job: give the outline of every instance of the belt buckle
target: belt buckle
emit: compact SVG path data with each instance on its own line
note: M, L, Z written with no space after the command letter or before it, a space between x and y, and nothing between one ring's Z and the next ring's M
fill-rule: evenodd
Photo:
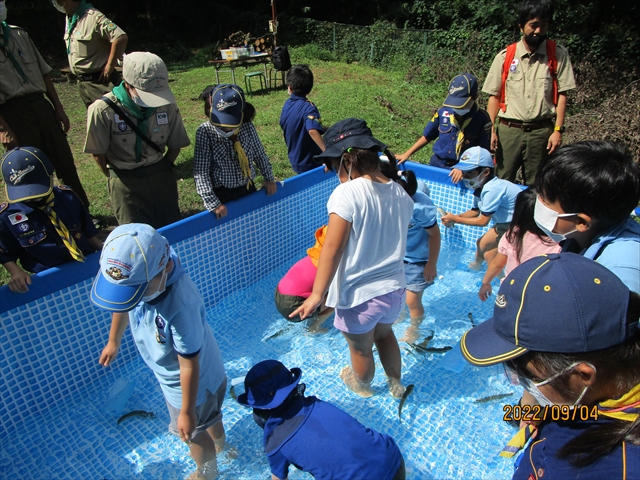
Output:
M532 131L532 127L531 124L522 124L522 128L523 132L528 133Z

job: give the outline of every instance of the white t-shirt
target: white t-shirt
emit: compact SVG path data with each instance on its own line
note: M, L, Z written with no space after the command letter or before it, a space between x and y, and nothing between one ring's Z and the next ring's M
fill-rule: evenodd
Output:
M413 201L397 183L390 181L386 184L373 182L362 177L339 185L333 192L327 204L329 214L335 213L352 224L348 241L334 278L330 286L326 306L341 308L350 308L361 304L373 298L406 287L403 260L405 254L408 225L413 211Z

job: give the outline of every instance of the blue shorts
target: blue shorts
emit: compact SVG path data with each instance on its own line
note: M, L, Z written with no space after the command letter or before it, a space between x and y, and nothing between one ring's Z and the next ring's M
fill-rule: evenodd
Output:
M422 292L428 287L434 283L427 283L424 277L424 268L427 263L428 262L412 263L405 262L404 267L405 278L407 286L406 285L406 290L416 293Z

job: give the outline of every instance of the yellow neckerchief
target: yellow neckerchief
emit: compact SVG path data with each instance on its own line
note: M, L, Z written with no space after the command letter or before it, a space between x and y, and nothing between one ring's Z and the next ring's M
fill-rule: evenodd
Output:
M462 127L458 122L457 118L454 114L449 117L452 124L459 129L457 137L456 146L456 158L459 158L464 141L465 137L464 136L464 130L469 124L472 120L472 116L463 122Z
M47 198L45 205L41 208L48 216L51 222L74 260L84 263L85 257L81 250L78 247L73 237L63 222L59 220L57 215L53 207L54 205L54 195L52 192Z
M246 186L248 190L253 183L251 179L251 172L248 158L238 138L238 132L230 137L231 141L233 142L233 146L238 158L241 171L247 182Z
M517 452L521 450L525 446L529 439L533 437L537 431L537 427L531 424L527 424L526 426L519 430L517 434L513 436L511 440L507 444L500 453L499 455L506 458L511 458L517 454Z
M312 263L317 267L321 250L323 246L326 235L327 226L325 225L316 230L315 235L316 242L315 245L307 250L307 254L311 259Z
M638 384L620 398L607 400L598 404L598 414L607 417L628 422L634 422L640 414L640 384Z

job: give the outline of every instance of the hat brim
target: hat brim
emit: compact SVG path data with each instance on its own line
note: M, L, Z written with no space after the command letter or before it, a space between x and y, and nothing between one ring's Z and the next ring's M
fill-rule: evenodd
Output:
M455 166L455 168L460 170L464 172L464 171L468 171L479 168L495 168L495 165L493 163L490 165L485 165L480 162L480 164L470 163L464 162L466 161L459 161Z
M210 122L215 126L225 128L237 128L241 126L243 118L243 112L239 116L223 113L219 113L212 110L210 117Z
M91 291L91 301L97 306L103 309L114 312L126 312L131 310L141 301L148 286L149 282L137 285L117 285L108 281L100 271L94 280Z
M12 186L5 183L5 190L7 198L10 202L22 202L37 199L49 195L53 190L53 178L50 176L48 185L44 184L33 184L17 186Z
M301 369L296 367L289 369L294 376L293 382L277 391L271 401L267 403L251 402L249 401L247 392L240 394L237 399L237 402L244 406L267 410L274 409L280 406L286 399L289 395L298 385L301 377Z
M324 152L314 157L314 160L318 163L323 163L326 159L335 158L340 158L346 149L351 148L356 148L368 150L376 148L379 151L384 151L387 147L387 145L370 136L357 136L347 137L343 140L327 147Z
M175 98L170 88L168 87L165 89L153 92L154 93L144 91L139 88L136 88L136 91L142 101L151 108L164 106L169 104L173 104L177 103Z
M462 98L449 95L444 101L443 106L452 108L463 109L469 104L473 97Z
M460 347L463 355L467 361L476 366L488 366L497 364L520 356L528 352L526 348L516 345L511 342L506 340L495 331L494 326L494 319L491 318L468 331L464 334L460 342Z

